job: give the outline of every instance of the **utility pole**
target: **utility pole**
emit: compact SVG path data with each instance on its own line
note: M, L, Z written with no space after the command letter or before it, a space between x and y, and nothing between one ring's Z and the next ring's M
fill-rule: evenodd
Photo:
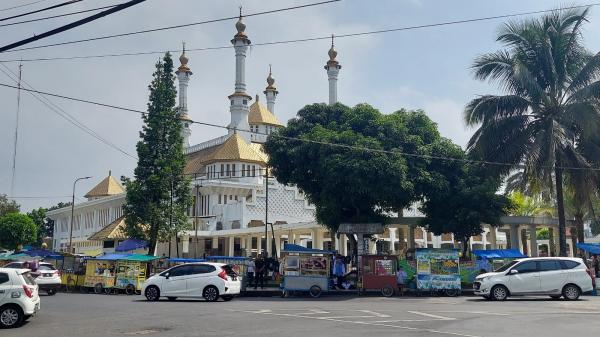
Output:
M269 188L268 183L269 185L269 173L268 164L265 168L265 173L266 171L265 178L265 245L264 250L265 256L269 257L268 256L268 251L267 247L268 241L268 211L269 193L268 195Z
M171 175L171 180L170 199L170 204L169 209L170 207L169 224L169 231L171 230L172 226L172 219L173 213L172 215L173 209L172 211L173 197L173 179ZM171 258L171 253L172 237L170 237L169 244L168 257ZM176 240L176 246L177 244L177 235L175 235Z
M18 84L17 98L16 121L14 137L14 144L12 170L12 174L10 190L10 195L15 197L15 190L14 192L15 187L16 165L18 142L19 117L20 113L20 101L21 89L22 69L22 65L20 62L19 67Z
M200 198L199 187L198 183L197 182L197 174L194 174L194 175L196 182L195 189L196 187L196 197L194 207L194 217L195 237L194 254L194 258L197 258L198 234L198 205L201 204L199 198Z
M69 238L69 247L68 245L69 253L72 254L73 253L72 248L72 243L74 215L74 210L75 190L76 184L79 180L83 180L91 178L91 176L86 176L88 177L84 177L78 178L74 181L73 186L72 200L71 209L70 233Z

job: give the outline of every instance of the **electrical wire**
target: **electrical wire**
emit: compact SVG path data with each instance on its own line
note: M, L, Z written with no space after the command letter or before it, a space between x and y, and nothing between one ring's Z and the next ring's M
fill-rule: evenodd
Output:
M515 168L526 168L526 165L501 162L449 157L430 155L409 153L396 150L388 150L376 149L360 146L320 141L302 138L284 136L276 133L272 134L256 132L249 130L236 129L237 132L244 132L302 142L361 151L398 155L415 158L460 162L475 164L505 166ZM139 113L145 116L147 112L139 110L128 108L87 100L61 95L46 92L23 88L20 90L35 92L41 94L79 102L133 112ZM600 171L600 168L596 167L549 166L539 166L543 168L552 169L558 168L564 170L585 171ZM189 123L231 130L230 127L212 123L190 120ZM9 88L18 89L18 87L2 83L0 83L0 86Z
M63 109L42 95L36 94L30 90L34 88L30 84L25 81L21 81L30 88L29 89L21 87L20 89L26 91L52 111L73 125L101 142L133 159L137 160L137 157L131 154L126 151L103 137L92 129L85 125ZM0 72L4 73L8 77L14 81L16 80L4 70L0 68ZM0 64L0 65L4 67L15 76L14 72L4 64Z
M43 2L47 1L49 0L38 0L36 1L24 4L14 6L6 8L4 8L0 9L0 12L5 11L6 11L14 9L28 6Z
M108 8L114 7L117 5L111 5L107 6L99 7L91 9L72 12L58 15L51 16L40 18L21 21L11 23L1 24L0 27L12 26L15 25L34 22L50 19L68 16L90 12Z
M401 31L413 30L466 23L491 20L552 12L558 9L549 9L547 10L542 10L516 13L493 16L442 22L436 23L377 30L351 33L335 35L336 38L347 38ZM144 55L163 54L167 52L177 52L180 50L164 50L160 51L148 51L91 55L55 57L29 58L2 60L0 62L28 62L45 61L66 60L89 59L112 57L137 56ZM332 39L330 35L326 36L320 36L276 41L253 43L252 46L266 46L284 44L290 44ZM191 48L185 50L188 52L197 52L226 49L232 49L233 45L224 45L211 47ZM565 7L560 8L559 10L575 9L589 7L599 6L600 2L589 4ZM25 49L15 49L7 52L19 51Z
M24 13L3 18L0 18L0 22L12 19L42 12L69 5L83 1L85 0L71 0L41 9Z
M153 32L176 29L181 28L194 26L236 19L239 17L234 15L233 17L229 17L204 21L198 22L164 27L131 32L109 35L77 40L29 47L15 49L4 51L2 52L13 52L36 49L72 44L95 41L113 38L142 34ZM301 5L259 12L243 15L243 17L249 17L275 13L322 5L341 1L343 0L329 0L325 1Z

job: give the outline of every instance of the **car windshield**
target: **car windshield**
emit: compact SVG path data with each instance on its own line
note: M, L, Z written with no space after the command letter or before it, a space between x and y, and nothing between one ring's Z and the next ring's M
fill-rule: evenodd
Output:
M495 272L502 272L507 270L516 264L519 261L514 260L506 264L495 270Z
M47 265L43 264L45 265L40 265L38 268L38 270L48 271L49 270L57 270L51 265Z

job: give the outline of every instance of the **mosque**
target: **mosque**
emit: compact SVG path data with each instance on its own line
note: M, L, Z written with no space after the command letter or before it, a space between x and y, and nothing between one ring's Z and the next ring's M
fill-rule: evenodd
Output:
M190 188L194 197L194 206L189 211L190 230L183 231L169 243L159 243L155 254L186 257L198 257L205 255L250 256L266 250L270 254L279 252L286 242L321 249L335 249L346 255L348 251L348 241L346 235L333 236L315 220L314 208L296 187L279 184L274 177L268 177L266 167L267 157L261 147L270 133L284 126L275 113L278 93L273 75L269 70L264 91L266 106L257 94L254 98L247 92L245 65L248 49L251 44L242 15L234 26L237 31L231 41L235 54L235 81L233 93L228 96L230 117L227 134L198 144L189 144L191 120L187 102L188 87L193 74L184 48L179 60L180 65L175 73L179 84L178 100L186 157L185 173L193 176ZM71 207L49 211L48 216L55 221L53 251L68 251L70 236L72 240L71 252L92 255L113 251L126 239L122 206L125 202L125 191L118 181L110 174L85 195L87 201L74 205L73 226L71 230ZM454 247L454 240L451 234L435 236L416 225L419 212L406 210L403 217L370 244L369 250L374 252L377 248L392 253L415 247ZM341 68L332 39L325 68L329 84L328 104L337 103L337 81ZM470 240L473 248L506 248L505 232L486 227L483 234Z

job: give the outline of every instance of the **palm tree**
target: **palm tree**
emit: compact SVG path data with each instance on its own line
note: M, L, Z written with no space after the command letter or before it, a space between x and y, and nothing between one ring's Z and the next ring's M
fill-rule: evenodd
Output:
M527 177L548 185L551 191L555 189L559 228L560 255L566 256L565 210L563 192L563 177L566 167L590 168L591 164L589 158L600 158L600 140L596 132L600 125L600 54L592 55L582 46L581 30L588 17L588 9L582 10L557 10L539 18L507 23L502 28L497 40L506 45L504 50L479 56L474 62L473 68L477 79L497 82L506 95L486 95L475 98L465 107L465 119L468 125L480 125L468 143L468 151L474 155L487 160L506 163L508 165L497 165L498 174L506 175L518 167L525 170ZM578 144L586 144L584 153L577 150Z

